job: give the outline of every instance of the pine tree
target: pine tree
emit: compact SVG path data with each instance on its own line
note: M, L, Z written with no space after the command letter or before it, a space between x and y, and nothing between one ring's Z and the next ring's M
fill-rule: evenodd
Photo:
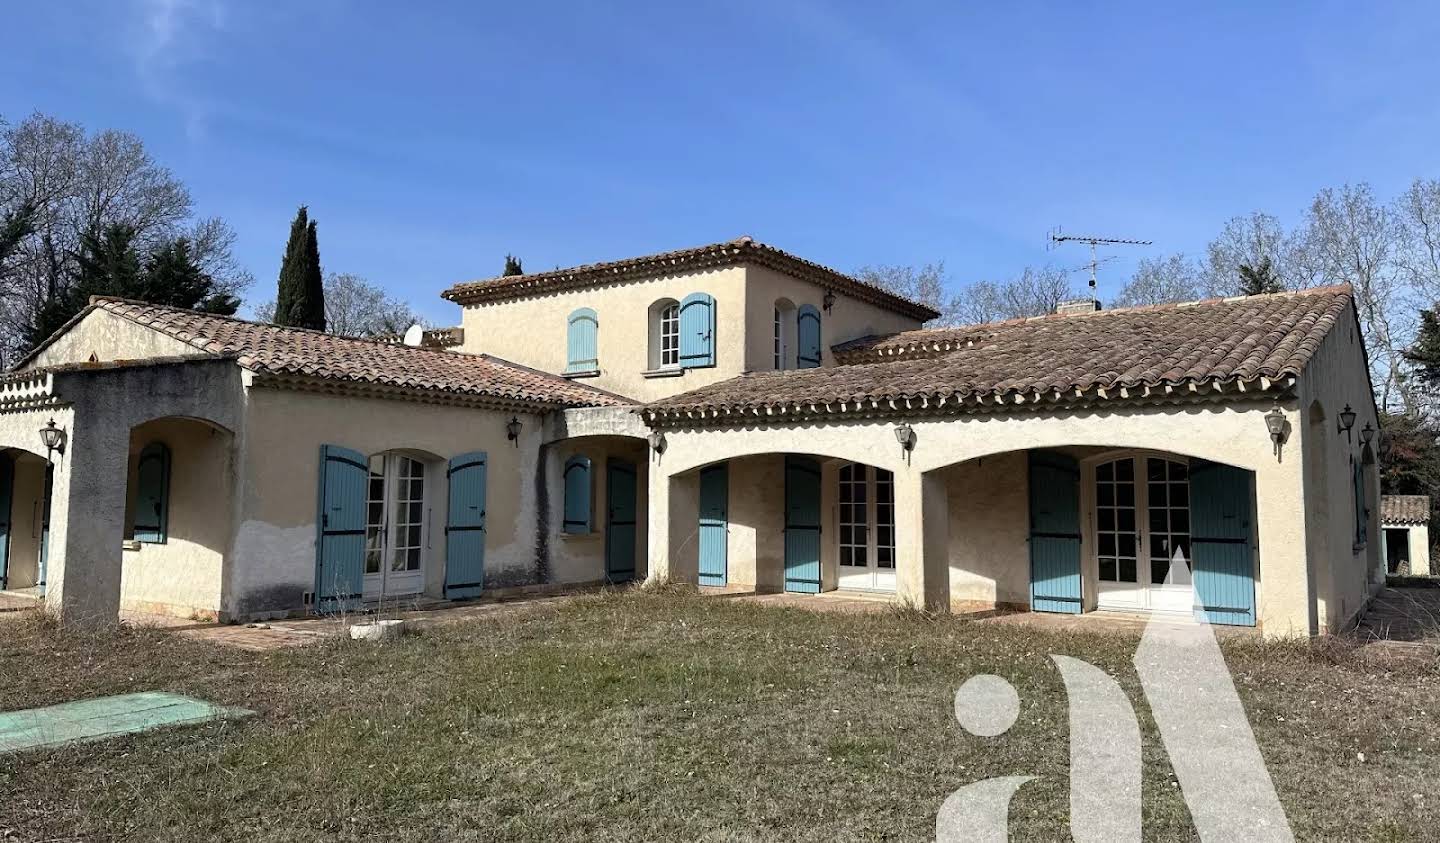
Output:
M32 346L47 338L83 309L91 296L99 295L138 299L144 293L142 261L134 246L135 230L127 225L114 224L101 231L92 230L82 234L79 251L75 255L77 270L74 280L68 287L53 286L25 331L27 343Z
M506 254L503 276L510 276L523 275L524 271L522 265L521 260L513 255Z
M157 249L150 257L146 267L140 298L148 302L224 315L231 315L238 309L239 300L232 295L214 292L214 279L195 262L190 241L182 237Z
M1282 292L1285 288L1275 271L1269 256L1261 258L1257 265L1240 264L1238 268L1241 284L1241 294L1248 296Z
M1433 391L1440 387L1440 318L1434 309L1421 309L1420 314L1420 324L1414 344L1404 352L1405 358L1415 365L1415 375Z
M273 321L278 325L325 330L323 279L319 259L316 223L308 218L308 208L301 205L293 222L280 272Z

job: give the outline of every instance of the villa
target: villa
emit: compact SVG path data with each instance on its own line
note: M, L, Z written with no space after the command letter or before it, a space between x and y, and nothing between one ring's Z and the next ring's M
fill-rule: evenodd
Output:
M1379 425L1352 295L1347 287L1107 311L1086 300L1034 319L926 330L932 309L757 241L741 240L567 269L455 284L442 295L460 308L459 327L411 334L405 343L347 338L101 297L0 379L0 588L37 593L66 622L113 622L121 609L229 621L338 610L395 600L472 598L506 589L645 580L804 594L859 589L932 610L1013 607L1045 612L1201 612L1212 623L1259 627L1266 635L1319 634L1351 625L1384 579L1373 435Z

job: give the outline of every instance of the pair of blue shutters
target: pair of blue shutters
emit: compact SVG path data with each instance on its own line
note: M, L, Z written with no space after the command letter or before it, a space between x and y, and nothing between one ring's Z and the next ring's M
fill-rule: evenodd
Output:
M1198 611L1210 624L1255 625L1255 601L1252 544L1253 499L1252 476L1247 470L1196 459L1190 466L1191 569ZM1031 609L1037 611L1079 614L1082 608L1081 571L1081 543L1078 462L1069 455L1033 450L1028 454L1029 470Z
M335 445L323 445L320 454L317 560L315 591L318 612L342 611L357 608L363 597L369 467L369 460L364 454ZM487 463L486 452L470 452L450 459L447 469L449 500L446 528L445 593L448 598L456 599L480 595L483 587L484 571Z
M694 293L685 297L678 307L679 331L679 363L682 368L714 367L715 363L716 345L716 306L712 296L702 293ZM563 373L574 374L598 372L598 316L592 308L580 308L569 314L567 325L567 363Z

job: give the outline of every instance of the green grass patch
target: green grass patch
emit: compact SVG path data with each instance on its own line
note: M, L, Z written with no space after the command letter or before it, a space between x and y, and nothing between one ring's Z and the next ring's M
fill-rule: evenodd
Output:
M1016 799L1011 822L1018 836L1067 839L1068 721L1064 688L1050 654L1082 657L1114 674L1130 694L1146 736L1146 839L1191 839L1194 831L1130 665L1135 636L1060 634L911 613L828 614L662 591L590 596L547 608L440 626L381 647L338 639L295 650L250 654L143 629L86 637L31 620L0 621L0 710L22 708L105 694L165 689L259 712L251 720L154 733L73 748L0 757L0 831L18 839L255 840L738 840L928 840L939 804L959 786L994 775L1036 775ZM1433 664L1373 662L1361 651L1341 646L1232 641L1225 650L1290 820L1302 839L1428 840L1440 824L1434 781L1440 766L1440 678ZM1006 735L988 740L965 733L953 719L954 690L975 673L999 673L1020 691L1021 717Z

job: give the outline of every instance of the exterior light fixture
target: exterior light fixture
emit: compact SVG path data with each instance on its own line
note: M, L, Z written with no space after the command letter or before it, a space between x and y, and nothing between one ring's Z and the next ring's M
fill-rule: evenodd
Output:
M1376 432L1368 421L1362 429L1360 433L1361 439L1363 444L1368 445L1370 444Z
M1337 433L1341 432L1345 433L1347 437L1347 441L1351 441L1351 431L1357 417L1356 413L1347 402L1342 411L1338 414L1337 425Z
M665 435L662 431L654 430L648 436L648 444L652 451L658 455L663 453L667 446Z
M1278 457L1286 438L1286 421L1285 416L1277 403L1266 413L1264 417L1269 435L1274 447L1274 454Z
M55 452L64 453L67 437L66 431L62 428L57 427L52 417L45 427L40 429L39 433L47 452L47 461L50 460L50 455Z
M916 434L912 427L906 423L902 423L895 426L893 431L897 441L908 458L909 453L914 449L916 442Z
M825 294L822 300L823 308L827 314L831 312L836 300L835 294L830 290L826 290Z
M523 425L516 416L512 416L512 418L506 425L507 439L515 443L515 447L518 447L518 441Z

